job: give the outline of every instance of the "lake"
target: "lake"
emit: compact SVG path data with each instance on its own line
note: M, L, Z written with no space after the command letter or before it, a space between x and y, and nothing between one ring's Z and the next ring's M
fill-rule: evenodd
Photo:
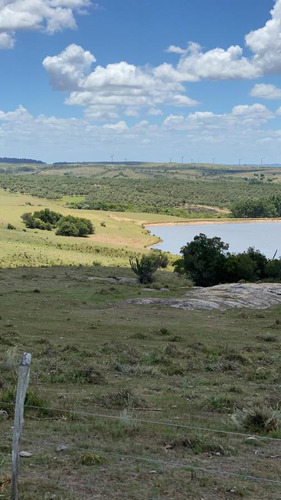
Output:
M202 233L209 237L219 236L223 242L228 243L230 252L235 253L242 252L251 246L265 254L267 258L272 258L277 249L276 257L281 256L281 222L271 221L267 222L231 223L213 223L190 225L191 224L161 225L152 225L145 227L152 233L159 237L164 241L152 247L176 254L180 254L180 248L193 240L194 236Z

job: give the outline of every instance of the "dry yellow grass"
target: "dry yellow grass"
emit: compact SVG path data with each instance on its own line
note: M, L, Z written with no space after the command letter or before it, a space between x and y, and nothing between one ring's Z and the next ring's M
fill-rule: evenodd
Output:
M151 214L106 212L102 211L76 210L65 207L63 201L54 201L23 194L12 194L0 189L0 266L5 267L55 265L91 265L95 263L105 265L128 265L129 253L142 252L148 247L158 241L157 237L152 235L142 226L147 223L177 222L183 219L169 216ZM92 221L96 233L88 238L58 237L54 232L26 229L21 219L21 214L32 211L48 208L64 215L69 214L86 218ZM14 226L16 230L7 229L8 222Z

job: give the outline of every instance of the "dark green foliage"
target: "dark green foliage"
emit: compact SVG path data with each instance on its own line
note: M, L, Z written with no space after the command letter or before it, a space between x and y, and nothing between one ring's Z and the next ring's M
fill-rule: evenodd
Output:
M33 213L24 213L21 217L26 226L27 227L32 229L36 228L42 230L51 230L56 227L58 222L62 218L62 214L52 211L47 208L40 211L36 211L32 214Z
M154 276L153 276L157 269L167 267L168 261L167 255L166 255L161 252L153 253L148 255L142 254L141 258L135 257L130 257L129 261L132 270L139 278L140 283L148 284L153 282Z
M261 218L263 217L268 218L281 217L281 196L276 194L275 194L270 197L266 198L252 199L248 199L237 202L231 206L232 215L236 218Z
M91 221L88 219L70 216L62 216L62 214L52 211L47 208L46 209L32 213L24 213L21 217L27 227L32 229L51 230L57 228L56 234L59 235L70 236L85 237L90 234L94 234L94 227Z
M16 230L16 227L10 223L7 224L7 229L10 230Z
M183 256L183 262L182 266L186 274L191 277L195 284L201 286L211 286L223 281L224 281L224 272L226 257L225 253L228 248L228 244L225 244L219 237L209 238L201 233L197 236L195 236L193 241L182 247L181 252ZM176 267L179 268L179 263Z
M94 227L91 221L87 219L83 218L74 217L69 215L61 218L58 223L58 225L56 233L57 235L70 236L85 237L89 235L94 233Z
M260 279L264 279L266 276L265 270L268 263L267 258L257 250L252 247L250 247L246 252L240 253L236 255L228 253L225 263L224 272L224 281L229 282L235 282L241 280L251 281L255 281Z
M175 272L181 275L185 274L184 260L181 258L179 258L172 264L174 268L174 272Z
M47 208L42 210L34 212L33 216L35 219L39 219L45 223L47 224L51 224L51 226L55 227L62 216L62 214L50 210L50 209Z
M281 260L279 259L274 259L268 261L265 267L265 277L268 278L272 278L277 280L281 280Z
M229 283L244 280L252 282L264 279L281 279L281 259L269 260L259 251L250 246L246 252L235 254L227 252L228 246L217 237L213 238L208 238L203 233L198 236L195 236L194 240L182 248L181 251L183 258L177 260L174 264L174 271L191 277L195 285L202 286L212 286L221 283Z

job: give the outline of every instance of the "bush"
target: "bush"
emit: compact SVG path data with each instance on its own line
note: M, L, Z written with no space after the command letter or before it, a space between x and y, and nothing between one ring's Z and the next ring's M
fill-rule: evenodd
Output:
M58 235L68 236L85 237L90 234L94 234L94 227L91 221L87 219L83 218L74 217L69 215L69 216L62 217L59 221L58 226L56 233Z
M16 227L10 223L7 224L7 229L10 230L16 230Z
M47 230L51 230L56 227L58 222L62 218L62 214L52 211L47 208L40 211L37 211L33 213L24 213L21 217L26 226L27 227L33 229Z
M153 282L154 278L154 274L158 269L167 265L163 253L159 254L153 254L147 255L143 254L141 258L135 257L136 258L130 257L129 261L131 268L133 271L139 278L140 283L149 284Z
M234 254L227 252L228 246L217 237L208 238L202 233L194 237L193 241L182 247L181 252L184 257L174 262L174 271L180 274L185 274L191 278L196 286L212 286L221 283L228 283L243 280L252 282L263 279L281 279L281 259L268 260L260 251L250 246L248 250L242 253Z
M27 227L32 229L51 230L57 228L56 234L59 235L70 236L85 237L90 234L94 234L94 227L91 221L87 219L71 216L62 216L62 214L52 211L46 208L46 209L32 213L24 213L21 217Z
M248 432L263 433L267 433L276 430L280 429L281 425L281 412L267 406L258 406L258 405L254 407L236 411L231 418L233 422L237 428L242 429Z

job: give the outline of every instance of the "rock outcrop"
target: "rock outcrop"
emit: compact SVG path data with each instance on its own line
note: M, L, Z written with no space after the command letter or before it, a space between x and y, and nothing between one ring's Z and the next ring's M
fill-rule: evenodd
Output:
M232 308L242 308L263 309L275 305L281 304L281 284L277 283L249 283L245 284L235 283L233 284L226 284L203 288L204 287L195 287L189 290L183 298L176 299L172 298L135 298L128 301L130 303L146 305L159 305L187 310L224 310Z

